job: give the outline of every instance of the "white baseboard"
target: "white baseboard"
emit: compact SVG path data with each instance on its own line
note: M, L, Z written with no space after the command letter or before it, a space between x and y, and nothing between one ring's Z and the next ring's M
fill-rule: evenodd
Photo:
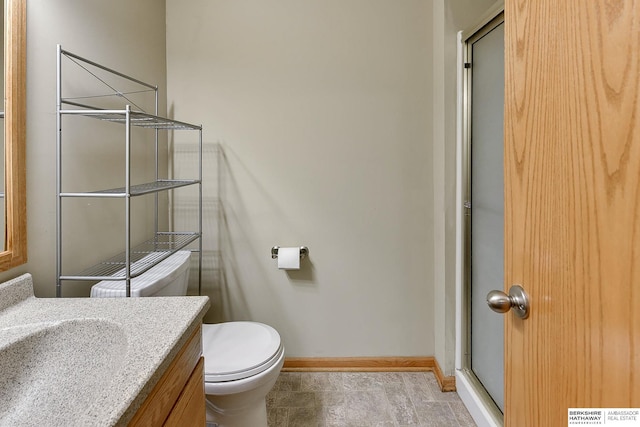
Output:
M461 370L456 370L456 384L457 392L478 427L503 427L503 419L496 419L495 415L488 409L485 403L478 395L475 391L470 381L467 376L468 374Z

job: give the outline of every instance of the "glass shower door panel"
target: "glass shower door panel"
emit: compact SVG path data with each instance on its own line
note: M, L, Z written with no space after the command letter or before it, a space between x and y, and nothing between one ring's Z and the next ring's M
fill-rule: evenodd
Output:
M504 24L500 24L473 44L472 50L471 170L471 369L501 410L504 411L503 360L504 316L493 312L486 306L486 295L491 289L503 289L503 258L504 254L503 237L504 219L503 168Z

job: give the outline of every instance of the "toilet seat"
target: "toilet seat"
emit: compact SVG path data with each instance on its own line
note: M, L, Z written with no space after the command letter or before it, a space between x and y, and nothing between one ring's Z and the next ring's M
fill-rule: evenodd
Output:
M205 382L212 383L232 381L247 378L260 373L273 366L281 356L284 350L278 333L273 327L257 322L240 321L215 324L202 324L203 353L205 360L204 364Z

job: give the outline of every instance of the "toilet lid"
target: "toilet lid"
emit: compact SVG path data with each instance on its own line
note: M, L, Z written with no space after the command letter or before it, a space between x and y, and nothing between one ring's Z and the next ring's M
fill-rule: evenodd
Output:
M205 382L217 382L237 380L258 374L272 366L281 350L281 343L279 334L275 329L262 323L241 321L216 324L202 324L202 332L205 378Z

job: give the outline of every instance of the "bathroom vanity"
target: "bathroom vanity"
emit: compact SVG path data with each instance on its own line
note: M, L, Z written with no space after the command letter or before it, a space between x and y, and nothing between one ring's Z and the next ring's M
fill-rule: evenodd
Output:
M44 420L50 426L204 425L204 403L200 329L203 317L209 305L208 297L104 298L34 298L31 275L26 274L0 285L0 425L42 425Z

